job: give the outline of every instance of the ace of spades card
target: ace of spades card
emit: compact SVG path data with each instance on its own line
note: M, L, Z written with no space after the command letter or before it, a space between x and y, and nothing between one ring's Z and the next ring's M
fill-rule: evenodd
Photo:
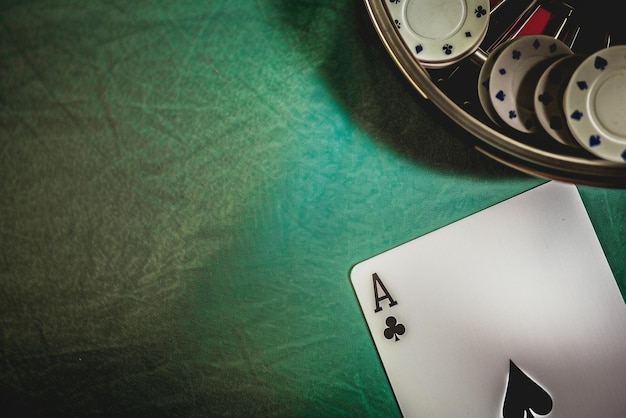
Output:
M482 211L357 264L350 271L350 280L402 414L407 417L552 418L626 417L626 306L575 185L550 181Z

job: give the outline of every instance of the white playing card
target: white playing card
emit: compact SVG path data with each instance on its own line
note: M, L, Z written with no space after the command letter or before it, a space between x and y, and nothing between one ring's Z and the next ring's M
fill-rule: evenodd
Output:
M576 186L550 181L538 187L360 263L351 269L350 278L364 316L402 413L407 417L445 417L515 418L536 417L593 418L626 417L626 307L579 194Z

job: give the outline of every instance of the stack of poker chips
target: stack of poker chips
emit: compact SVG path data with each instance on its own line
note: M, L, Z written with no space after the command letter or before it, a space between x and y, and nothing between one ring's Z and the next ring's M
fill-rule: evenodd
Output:
M522 133L546 132L549 137L562 144L573 147L579 147L604 160L621 163L626 163L626 60L626 45L618 45L605 48L591 54L574 54L563 42L546 35L530 35L519 37L502 44L489 57L481 69L478 86L479 97L486 114L497 124L506 126Z
M575 53L562 41L552 36L540 34L550 18L550 13L539 6L528 21L506 40L501 41L490 53L481 67L477 87L480 104L488 118L496 125L512 132L527 134L543 133L548 138L568 147L581 148L595 157L616 163L626 163L626 90L626 46L620 45L608 47L592 53ZM386 0L387 8L396 29L413 55L425 69L434 70L452 66L476 52L487 35L492 12L507 0Z

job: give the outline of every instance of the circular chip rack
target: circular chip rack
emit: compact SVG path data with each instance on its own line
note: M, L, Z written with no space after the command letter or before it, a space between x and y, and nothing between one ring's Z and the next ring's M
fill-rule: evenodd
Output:
M496 0L492 2L489 28L482 41L471 54L447 66L431 68L418 60L399 32L394 18L387 3L397 6L402 0L364 0L369 16L383 45L399 69L421 96L430 101L448 117L475 138L475 146L479 151L504 164L537 177L579 184L612 188L626 188L626 163L602 159L583 148L571 147L557 141L545 132L531 133L522 133L496 122L489 117L479 102L477 85L481 68L489 56L498 46L522 35L526 23L539 11L549 9L550 21L542 27L539 33L551 36L567 44L573 52L590 55L614 43L619 43L620 36L613 36L595 25L591 30L587 30L595 23L586 24L586 20L595 19L583 10L579 10L569 2ZM474 81L467 82L471 76Z

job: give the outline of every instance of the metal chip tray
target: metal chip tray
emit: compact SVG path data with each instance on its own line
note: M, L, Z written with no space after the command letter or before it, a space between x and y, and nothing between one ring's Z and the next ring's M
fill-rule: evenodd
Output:
M544 132L523 133L494 122L487 114L479 100L477 87L480 70L494 50L502 44L526 34L547 35L565 43L574 53L591 55L602 49L615 45L626 44L626 31L619 21L617 6L608 2L570 1L491 0L488 5L489 23L475 48L452 63L441 61L426 62L417 58L412 46L406 41L402 25L393 9L401 3L420 0L364 0L371 20L384 46L400 70L418 92L476 139L476 148L493 159L521 171L538 177L601 187L626 188L626 163L608 161L593 155L584 149L561 144ZM467 8L466 13L476 13L479 18L483 10L469 1L459 0ZM421 12L414 8L413 14Z

